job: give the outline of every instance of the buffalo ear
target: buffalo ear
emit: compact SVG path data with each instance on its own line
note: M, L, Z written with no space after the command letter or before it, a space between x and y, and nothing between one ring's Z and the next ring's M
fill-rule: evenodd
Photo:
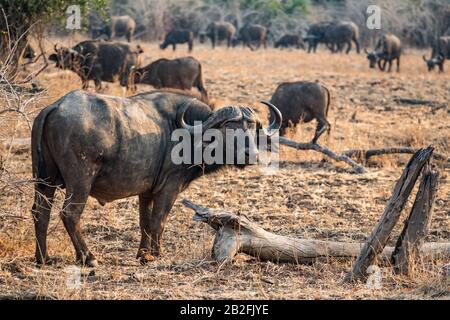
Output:
M57 56L57 54L52 54L47 58L51 61L57 62L58 61Z

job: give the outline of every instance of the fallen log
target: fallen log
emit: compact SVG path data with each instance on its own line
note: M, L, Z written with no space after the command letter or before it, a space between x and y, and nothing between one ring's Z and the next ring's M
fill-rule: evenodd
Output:
M383 148L374 148L365 150L361 149L353 149L344 151L343 154L348 157L355 157L356 159L365 163L372 157L375 156L393 154L412 154L416 153L419 149L408 147L387 147ZM445 161L450 163L450 157L437 153L433 153L433 158L440 161Z
M263 261L271 261L277 263L310 263L322 258L336 257L347 258L353 258L357 256L364 244L360 243L351 243L332 241L326 241L310 239L302 239L279 235L267 231L243 215L238 215L225 211L203 207L185 199L181 203L195 212L193 221L208 223L216 232L212 252L213 259L220 262L232 259L239 253L244 253ZM420 248L420 253L426 257L443 256L450 256L450 243L425 243ZM380 254L380 258L388 262L393 252L394 247L386 247Z
M372 265L376 258L383 250L388 240L395 225L398 221L401 213L418 178L424 166L431 158L433 151L433 146L428 148L419 150L410 160L403 171L402 175L395 185L391 198L388 202L384 212L361 251L353 267L351 272L347 275L345 280L348 282L365 279L367 276L367 268Z
M339 155L327 148L318 144L310 142L311 143L301 143L293 141L284 137L279 137L279 143L286 146L300 150L311 150L316 151L322 153L335 160L339 162L339 161L344 162L350 165L354 168L357 173L362 173L366 172L365 168L354 161L345 155Z
M436 102L429 100L420 99L406 98L396 98L395 97L394 102L402 104L419 105L427 105L436 104Z
M419 249L428 232L432 214L432 206L434 202L438 186L439 173L432 169L429 165L423 170L422 179L409 218L406 220L404 228L397 241L396 246L392 255L392 260L395 272L407 275L411 272L415 258L419 256Z
M441 103L434 101L421 99L407 98L395 98L394 101L395 102L399 104L418 105L427 105L433 107L439 106L443 106L445 107L448 105L445 103Z

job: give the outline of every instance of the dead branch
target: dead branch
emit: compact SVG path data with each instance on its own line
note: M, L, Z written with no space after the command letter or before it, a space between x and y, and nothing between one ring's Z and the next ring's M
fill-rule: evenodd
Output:
M427 105L433 107L444 105L447 105L445 104L439 103L435 101L421 99L405 98L396 98L395 97L394 102L401 104L416 105Z
M415 200L414 204L409 217L406 222L403 230L398 240L392 256L395 272L407 275L411 271L414 258L419 256L419 248L428 232L432 214L432 206L437 192L439 173L432 169L431 165L427 165L423 172L421 182Z
M311 263L320 258L332 257L353 258L357 256L364 244L360 243L348 243L332 241L325 241L310 239L301 239L278 235L267 231L243 215L238 215L221 210L211 209L197 205L184 198L181 203L195 211L194 221L203 222L211 226L216 232L212 253L213 258L219 262L231 259L238 253L244 253L263 261L270 261L278 263ZM421 246L420 253L426 256L445 255L450 255L450 243L428 243ZM393 247L386 247L380 254L380 258L388 261L394 249Z
M371 157L375 156L393 154L412 154L416 153L419 149L408 147L387 147L383 148L374 148L365 150L361 149L354 149L343 151L343 155L350 157L355 157L359 161L366 163ZM445 161L450 163L450 157L437 153L433 153L433 158L440 161Z
M419 150L410 160L406 166L400 178L395 185L392 195L386 206L384 213L375 227L361 251L355 263L351 272L347 276L345 280L349 282L366 278L367 276L366 272L368 267L372 265L377 256L383 251L394 227L397 222L409 196L424 165L428 162L432 155L434 149L431 146L427 148Z
M327 148L318 144L310 142L311 143L301 143L293 141L284 137L279 137L280 144L293 148L300 150L311 150L319 152L324 154L336 161L341 161L346 163L350 165L354 168L357 173L363 173L366 171L364 167L360 165L345 155L338 155L334 152Z
M42 44L42 40L41 38L38 42L38 45L41 52L35 60L34 62L35 62L41 57L43 58L44 62L44 64L36 71L30 74L24 79L17 83L20 84L24 84L29 82L34 79L42 72L47 68L49 64L48 63L44 49Z

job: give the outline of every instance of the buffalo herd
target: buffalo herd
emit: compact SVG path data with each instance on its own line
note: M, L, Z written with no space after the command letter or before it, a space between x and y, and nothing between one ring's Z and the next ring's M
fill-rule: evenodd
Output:
M173 131L182 128L192 135L197 130L215 129L221 132L231 129L241 129L251 133L245 144L235 149L232 157L248 156L259 148L260 131L268 138L278 132L284 136L288 128L317 119L317 127L311 143L316 143L324 132L330 132L331 126L327 118L331 101L330 90L320 83L304 81L282 83L276 89L269 102L262 101L269 108L267 128L252 109L247 107L228 106L214 111L209 101L203 78L201 62L192 57L169 59L158 59L144 66L141 61L143 50L139 45L131 44L136 32L136 22L129 16L118 16L105 23L90 26L91 40L85 40L72 47L54 46L54 52L48 57L57 68L71 70L81 78L82 90L72 91L42 110L34 121L32 132L32 163L33 177L37 180L32 211L36 235L36 261L41 264L52 262L48 255L46 238L54 195L57 187L66 188L66 198L60 215L74 246L77 261L88 266L97 266L97 261L82 237L80 220L87 198L92 195L101 204L133 196L139 196L141 239L137 256L143 264L159 256L161 239L167 217L179 193L186 189L192 181L203 175L216 171L225 166L220 164L185 165L172 163L171 157L175 142L171 138ZM274 37L266 26L255 24L246 24L239 28L227 21L213 21L198 33L185 29L173 29L166 34L160 46L161 51L170 46L175 50L178 44L187 44L189 52L193 50L196 37L202 44L209 40L213 49L224 41L229 49L240 45L253 51L268 46L268 39ZM357 54L360 50L358 25L350 21L331 21L311 24L304 35L287 33L274 42L274 47L304 49L311 53L321 44L333 53L350 52L354 44ZM372 51L365 50L370 67L390 71L394 61L400 71L401 40L393 34L383 34ZM126 97L116 97L87 92L91 79L97 92L102 90L102 82L119 82L122 87L135 91L138 84L152 85L157 90ZM434 43L430 59L423 57L430 72L437 66L443 73L445 60L450 58L450 37L442 36ZM36 55L30 46L22 56L31 59ZM201 93L197 96L186 91L196 88ZM128 43L118 42L118 37L124 37ZM245 167L246 163L234 165L240 168Z

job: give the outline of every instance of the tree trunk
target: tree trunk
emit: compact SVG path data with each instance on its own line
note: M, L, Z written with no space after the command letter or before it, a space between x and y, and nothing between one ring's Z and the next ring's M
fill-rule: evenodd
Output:
M438 172L432 169L431 166L427 166L424 170L421 181L411 213L405 224L404 228L398 240L394 251L392 257L395 272L407 275L411 271L414 259L419 256L419 249L425 237L428 233L429 226L431 221L432 211L432 207L438 187L438 180L439 176Z
M346 281L352 281L367 278L366 272L368 267L372 265L378 254L382 252L389 238L394 227L397 222L409 196L424 165L428 162L432 155L433 151L432 147L419 150L410 160L404 170L400 178L395 185L393 193L389 201L381 218L369 237L355 263L352 271L346 276Z

